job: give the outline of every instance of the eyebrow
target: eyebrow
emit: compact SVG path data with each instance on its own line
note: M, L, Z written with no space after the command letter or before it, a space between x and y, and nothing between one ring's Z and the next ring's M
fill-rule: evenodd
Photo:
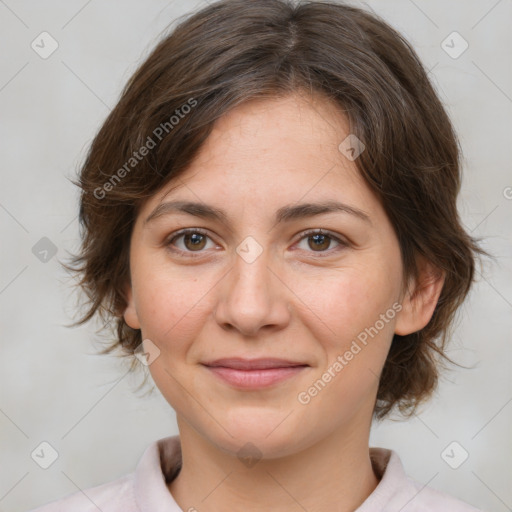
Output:
M304 203L287 205L277 210L275 217L275 223L281 223L299 219L306 218L328 213L338 212L349 214L371 224L371 219L367 213L355 207L336 201L325 201L314 203ZM171 201L159 204L146 219L144 225L162 216L174 213L184 213L206 219L216 220L229 226L229 221L226 212L218 208L202 203L186 201Z

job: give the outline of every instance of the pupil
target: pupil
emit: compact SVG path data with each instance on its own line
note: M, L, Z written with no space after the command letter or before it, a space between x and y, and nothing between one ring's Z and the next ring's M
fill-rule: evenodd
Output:
M318 235L313 235L312 238L314 239L316 248L326 248L321 246L324 245L325 245L326 239L327 241L329 236L321 234L316 234ZM327 244L326 245L328 245L328 241Z
M196 248L200 247L203 242L204 244L203 236L202 234L194 233L193 234L189 234L185 236L186 241L191 243L192 246Z

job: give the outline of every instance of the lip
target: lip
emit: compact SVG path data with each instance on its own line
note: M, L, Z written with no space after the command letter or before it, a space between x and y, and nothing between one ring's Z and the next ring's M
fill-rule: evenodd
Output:
M310 366L305 363L281 359L271 358L248 359L238 358L225 358L202 364L217 377L229 384L235 387L245 389L258 389L268 387L293 377L297 375Z
M203 364L209 367L223 367L241 370L262 370L278 368L286 368L300 366L307 366L307 363L276 358L259 358L249 359L236 357L238 358L224 358L204 363Z

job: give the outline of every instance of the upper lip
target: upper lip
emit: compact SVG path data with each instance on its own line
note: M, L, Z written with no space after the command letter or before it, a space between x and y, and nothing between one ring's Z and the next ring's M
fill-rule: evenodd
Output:
M213 367L224 367L242 370L248 370L267 369L288 367L301 366L308 366L306 363L275 358L260 358L256 359L234 358L224 358L202 363L206 366Z

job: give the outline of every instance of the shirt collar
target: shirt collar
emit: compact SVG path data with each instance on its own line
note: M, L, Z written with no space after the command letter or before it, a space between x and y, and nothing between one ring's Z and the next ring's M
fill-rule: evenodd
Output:
M167 483L175 477L181 467L181 448L179 435L164 438L152 443L144 452L135 470L134 489L136 502L141 512L183 512L167 488Z
M167 485L177 474L181 467L181 448L179 436L175 435L161 439L152 443L144 452L135 470L134 487L135 499L141 512L183 512L169 491ZM370 512L379 511L401 496L411 495L410 484L398 455L395 451L383 448L370 447L370 459L375 473L380 482L374 490L355 512Z

